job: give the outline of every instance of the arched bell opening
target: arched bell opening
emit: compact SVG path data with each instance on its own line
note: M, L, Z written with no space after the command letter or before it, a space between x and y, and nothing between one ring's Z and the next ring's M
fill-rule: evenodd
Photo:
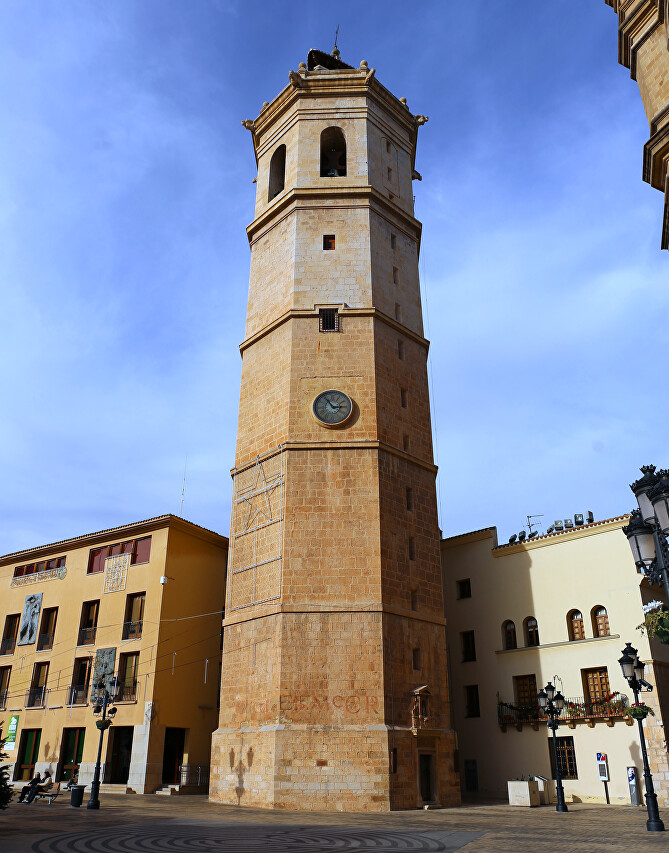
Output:
M331 127L324 130L321 134L321 156L320 177L329 177L346 176L346 141L343 133L341 129L337 127Z
M268 191L268 202L274 198L284 189L285 183L286 144L281 144L273 153L270 163Z

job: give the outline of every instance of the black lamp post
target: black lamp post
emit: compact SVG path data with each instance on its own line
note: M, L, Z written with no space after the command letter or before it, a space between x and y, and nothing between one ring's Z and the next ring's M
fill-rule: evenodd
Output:
M104 731L112 725L112 718L116 715L117 708L108 706L114 701L118 687L118 681L115 676L110 682L111 694L107 689L104 681L99 681L97 685L97 703L92 710L95 715L101 715L100 719L96 720L96 726L100 732L98 750L93 780L91 784L91 795L86 808L96 810L100 808L99 793L101 769L101 759Z
M641 466L642 477L629 486L637 498L639 509L632 511L629 524L622 528L628 539L636 565L642 571L650 583L660 585L664 587L667 604L669 604L669 550L667 539L669 532L669 470L656 470L654 465Z
M628 642L622 652L622 656L619 660L623 676L627 681L634 695L635 704L638 704L639 695L644 687L648 693L652 691L652 686L643 679L645 664L639 659L637 650ZM652 776L649 767L642 718L637 718L643 762L647 812L648 811L647 830L653 832L665 831L665 827L659 815L656 795L654 791Z
M541 709L549 718L546 726L552 730L552 737L555 769L557 801L556 812L568 812L565 801L557 751L556 734L559 724L557 720L564 707L565 700L561 692L557 691L554 685L550 682L538 694L538 702Z

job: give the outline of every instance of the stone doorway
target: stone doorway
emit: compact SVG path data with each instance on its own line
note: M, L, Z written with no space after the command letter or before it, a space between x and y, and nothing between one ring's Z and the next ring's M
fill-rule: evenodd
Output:
M179 769L183 763L186 729L180 728L172 728L168 727L165 731L165 739L163 757L163 763L162 780L163 784L178 784L180 781L180 773Z

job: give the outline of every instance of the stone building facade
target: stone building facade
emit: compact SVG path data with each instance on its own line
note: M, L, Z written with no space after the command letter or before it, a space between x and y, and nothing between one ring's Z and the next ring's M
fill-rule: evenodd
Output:
M557 687L569 701L556 731L566 796L573 802L597 802L630 803L627 768L636 768L639 790L643 792L643 773L637 725L624 715L624 703L635 701L617 663L627 641L631 642L646 665L645 677L655 688L641 698L655 710L643 723L658 802L669 807L669 774L665 727L669 720L669 648L637 630L644 617L642 604L664 597L659 587L652 587L636 568L622 527L630 520L627 515L507 544L498 544L496 528L489 528L442 540L442 554L451 673L453 681L453 717L458 736L462 790L468 798L506 797L506 781L536 775L553 776L550 735L537 708L536 692L558 675ZM597 752L606 754L609 772L608 792L598 777Z
M64 783L74 776L87 786L93 779L99 739L95 713L99 679L118 678L113 724L103 737L102 772L103 791L152 793L164 786L190 785L192 790L206 791L212 732L216 727L221 620L224 605L227 538L172 515L166 515L0 556L0 717L11 778L19 787L37 771L49 771L54 781Z
M664 208L661 243L662 249L669 249L669 0L604 0L618 14L618 58L620 63L630 70L630 76L637 81L649 124L650 136L644 146L643 159L643 179L664 194Z
M355 70L335 56L312 50L282 92L253 119L242 123L250 130L258 167L255 218L248 228L251 262L246 337L241 346L242 374L234 482L219 728L213 735L211 797L220 802L270 807L380 811L459 802L446 669L446 641L440 573L439 540L426 365L428 345L423 333L418 272L421 225L414 217L412 186L418 129L426 120L383 87L365 61Z

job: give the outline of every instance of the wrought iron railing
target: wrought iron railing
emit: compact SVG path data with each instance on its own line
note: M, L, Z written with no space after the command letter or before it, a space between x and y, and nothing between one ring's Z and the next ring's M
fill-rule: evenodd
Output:
M15 649L16 643L16 638L3 639L0 645L0 655L6 655L13 654Z
M187 764L179 766L179 775L180 785L184 786L199 787L207 787L209 784L209 777L210 769L209 765L199 765Z
M132 622L125 622L123 626L122 639L125 640L141 638L142 634L143 620L140 620Z
M88 698L88 687L85 685L71 685L68 691L67 705L83 705L87 704Z
M591 701L582 697L574 697L566 698L564 709L558 720L564 722L580 720L603 719L624 716L624 712L629 703L627 695L615 693L600 700ZM526 723L530 724L547 721L547 717L538 705L521 706L503 702L498 702L498 721L500 725L514 725Z
M114 699L115 702L129 702L136 701L137 687L137 682L135 681L129 684L122 684L118 686L116 695Z
M78 636L77 646L91 645L95 643L96 631L96 626L91 628L80 628Z
M37 651L41 651L48 650L52 649L53 645L54 637L54 633L44 633L39 635L37 645Z
M28 690L26 694L26 707L31 708L40 707L44 707L46 695L46 687L33 687Z

